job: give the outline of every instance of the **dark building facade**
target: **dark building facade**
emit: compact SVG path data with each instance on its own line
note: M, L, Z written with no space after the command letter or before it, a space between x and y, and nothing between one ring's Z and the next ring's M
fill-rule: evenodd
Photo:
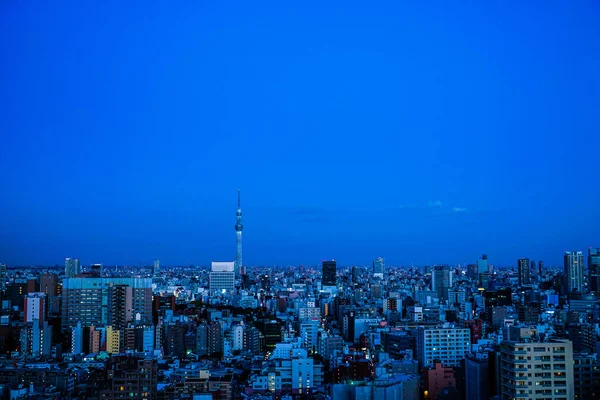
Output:
M322 285L327 286L336 286L337 265L335 260L331 261L322 261Z
M594 292L598 295L600 295L600 248L590 248L588 251L588 265L589 283L589 287L590 291Z
M528 258L523 258L518 260L518 282L520 286L531 284L531 280L530 261Z
M107 367L106 384L105 388L101 393L101 399L107 400L128 398L133 399L156 399L157 373L157 365L155 360L149 359L143 359L131 356L113 356Z

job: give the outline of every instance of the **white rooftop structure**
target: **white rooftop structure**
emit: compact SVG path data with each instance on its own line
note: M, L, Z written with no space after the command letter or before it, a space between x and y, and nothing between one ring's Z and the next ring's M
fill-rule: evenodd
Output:
M234 262L214 262L213 260L212 265L212 272L234 272Z

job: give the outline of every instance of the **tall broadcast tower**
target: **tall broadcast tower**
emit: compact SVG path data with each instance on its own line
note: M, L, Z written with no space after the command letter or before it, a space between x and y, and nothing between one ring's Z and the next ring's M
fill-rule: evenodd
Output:
M236 276L239 276L242 265L242 231L243 227L242 222L242 216L240 198L240 189L238 189L238 204L236 216L237 220L235 227L236 233L236 249L235 268L235 272Z

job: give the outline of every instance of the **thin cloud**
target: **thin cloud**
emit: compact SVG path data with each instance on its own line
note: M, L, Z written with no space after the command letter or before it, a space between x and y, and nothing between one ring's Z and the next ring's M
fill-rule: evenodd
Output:
M310 217L297 220L296 222L299 223L325 223L329 221L330 220L326 217L321 217L313 216L315 217Z
M440 207L444 204L439 200L434 200L436 201L429 201L428 203L428 207Z
M327 214L324 209L318 207L308 206L299 206L291 210L290 214L296 217L296 223L326 223L329 219Z
M453 212L458 213L464 213L468 211L468 209L463 207L454 207L453 210Z

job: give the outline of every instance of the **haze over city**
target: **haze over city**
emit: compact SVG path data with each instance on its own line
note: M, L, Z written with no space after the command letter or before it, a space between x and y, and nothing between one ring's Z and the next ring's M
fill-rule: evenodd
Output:
M389 2L375 6L357 3L213 2L140 5L115 3L105 8L77 2L72 4L4 2L0 7L0 101L2 105L0 159L0 261L13 265L55 265L68 256L81 258L82 263L135 264L160 258L164 265L210 264L211 260L233 260L236 189L243 189L245 261L250 265L316 265L323 259L337 259L341 265L368 265L376 256L384 256L388 265L466 264L487 253L493 265L514 265L519 256L545 260L547 265L561 265L564 250L584 250L600 241L598 168L600 83L599 7L597 2L478 2L461 4Z

